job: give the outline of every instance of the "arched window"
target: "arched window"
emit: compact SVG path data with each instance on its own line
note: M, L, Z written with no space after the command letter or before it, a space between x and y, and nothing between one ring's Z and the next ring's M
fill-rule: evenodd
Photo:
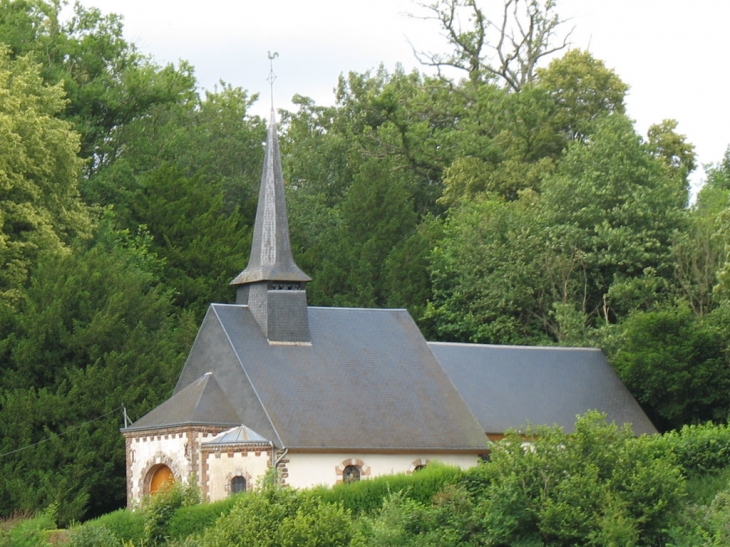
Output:
M344 468L343 473L343 482L347 484L359 481L361 477L361 473L360 468L354 465L349 465Z
M242 476L236 476L231 479L231 483L230 488L231 493L235 494L246 491L246 479Z
M151 470L152 475L149 484L149 493L154 494L173 483L174 483L174 474L168 466L164 465L160 465Z

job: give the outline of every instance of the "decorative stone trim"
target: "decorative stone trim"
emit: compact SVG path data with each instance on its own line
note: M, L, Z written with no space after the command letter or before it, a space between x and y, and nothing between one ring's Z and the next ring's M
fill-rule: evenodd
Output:
M407 473L410 474L417 470L427 466L429 464L430 460L422 458L421 458L414 460L411 464Z
M289 486L288 481L289 474L288 465L290 463L290 459L288 457L284 457L278 461L277 467L278 481L281 486ZM278 450L276 453L276 458L279 458L285 455L287 452L283 450Z
M234 472L228 473L225 478L226 481L225 486L225 490L230 493L232 480L235 477L240 476L245 479L245 491L249 491L252 487L251 482L252 482L252 478L251 474L247 471L242 470L241 468L237 468Z
M172 472L176 481L180 481L182 474L179 465L169 457L161 452L157 452L152 459L148 460L143 468L138 485L142 496L146 496L150 494L150 484L155 470L163 465L168 467Z
M335 466L335 473L337 478L336 483L339 484L343 482L343 476L345 468L349 466L353 466L357 467L360 471L360 476L365 477L370 476L371 472L371 468L365 465L361 459L355 459L351 458L343 461L341 465Z
M202 464L200 485L204 496L209 497L211 492L210 475L210 465L209 461L211 457L220 459L224 453L229 459L240 453L244 459L253 454L259 458L263 453L267 458L267 466L271 467L271 446L267 443L249 443L251 444L229 445L204 445L200 444L200 448L199 452ZM251 487L249 481L252 477L246 472L240 476L246 477L248 491ZM231 475L227 480L225 487L227 492L230 490L230 478L237 475Z
M139 447L141 443L160 441L167 439L186 439L185 446L185 462L178 462L175 466L168 465L173 472L176 480L180 480L187 475L201 476L202 472L200 468L200 438L211 437L230 428L225 426L194 425L122 432L125 438L127 490L127 504L131 509L138 500L149 493L150 468L155 465L166 464L162 461L158 464L154 463L158 456L157 454L142 467L142 474L138 477L134 477L133 466L138 451L131 446ZM137 500L134 496L133 488L135 480L139 488ZM161 453L159 454L171 462L170 458ZM204 484L199 483L203 490L205 495ZM186 470L180 467L184 465L188 466Z

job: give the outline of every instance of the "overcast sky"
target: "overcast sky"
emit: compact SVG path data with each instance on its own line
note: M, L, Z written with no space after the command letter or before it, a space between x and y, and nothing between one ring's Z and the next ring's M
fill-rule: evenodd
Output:
M267 75L269 71L268 51L279 52L274 67L276 73L275 98L276 108L291 108L290 98L296 93L313 98L319 104L332 104L338 75L351 71L362 72L383 64L391 70L400 62L407 70L417 66L409 41L419 50L444 51L437 26L430 22L408 17L407 13L424 13L412 0L135 0L81 0L82 4L124 16L126 38L161 63L186 60L193 64L201 86L210 89L220 80L262 95L255 113L265 114L269 107ZM678 130L696 147L700 164L719 162L730 142L730 100L727 92L730 45L730 2L723 0L558 0L558 13L566 20L565 30L575 27L570 41L575 48L588 49L631 86L627 100L628 113L644 136L649 125L671 117L679 122ZM703 179L700 172L693 177L696 185Z

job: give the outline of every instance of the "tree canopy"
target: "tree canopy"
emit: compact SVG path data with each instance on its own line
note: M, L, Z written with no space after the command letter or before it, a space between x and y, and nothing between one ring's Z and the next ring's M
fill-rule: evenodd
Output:
M515 344L588 345L602 347L622 379L662 429L727 418L730 326L730 152L708 171L706 183L692 204L687 179L696 166L694 150L673 120L659 120L641 136L626 111L628 84L589 52L565 48L567 33L552 0L505 0L501 16L491 20L478 0L439 0L424 9L440 23L450 51L421 54L420 59L437 71L379 67L339 77L334 104L323 106L304 96L294 97L295 109L279 113L292 242L298 264L314 279L307 289L310 305L406 307L430 340ZM78 4L64 21L58 0L0 0L0 417L1 515L62 502L61 522L97 515L123 503L123 445L118 430L121 405L136 419L168 397L207 303L234 299L228 283L246 264L263 156L265 121L251 112L258 96L224 83L201 92L190 64L160 65L125 39L122 18ZM625 490L613 490L590 473L579 477L622 514ZM562 497L545 497L538 528L550 531L550 507L567 505L578 490L567 489ZM297 507L291 506L292 527L299 526ZM334 512L327 517L339 523L345 513ZM510 495L525 495L503 483ZM626 528L631 538L645 532Z

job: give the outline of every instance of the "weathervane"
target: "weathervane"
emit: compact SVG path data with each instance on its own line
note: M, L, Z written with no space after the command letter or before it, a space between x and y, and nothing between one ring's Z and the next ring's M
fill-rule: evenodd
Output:
M273 69L273 60L279 56L278 52L274 52L268 51L268 58L270 62L270 71L268 77L265 79L270 82L271 104L273 110L273 89L274 83L277 77Z

